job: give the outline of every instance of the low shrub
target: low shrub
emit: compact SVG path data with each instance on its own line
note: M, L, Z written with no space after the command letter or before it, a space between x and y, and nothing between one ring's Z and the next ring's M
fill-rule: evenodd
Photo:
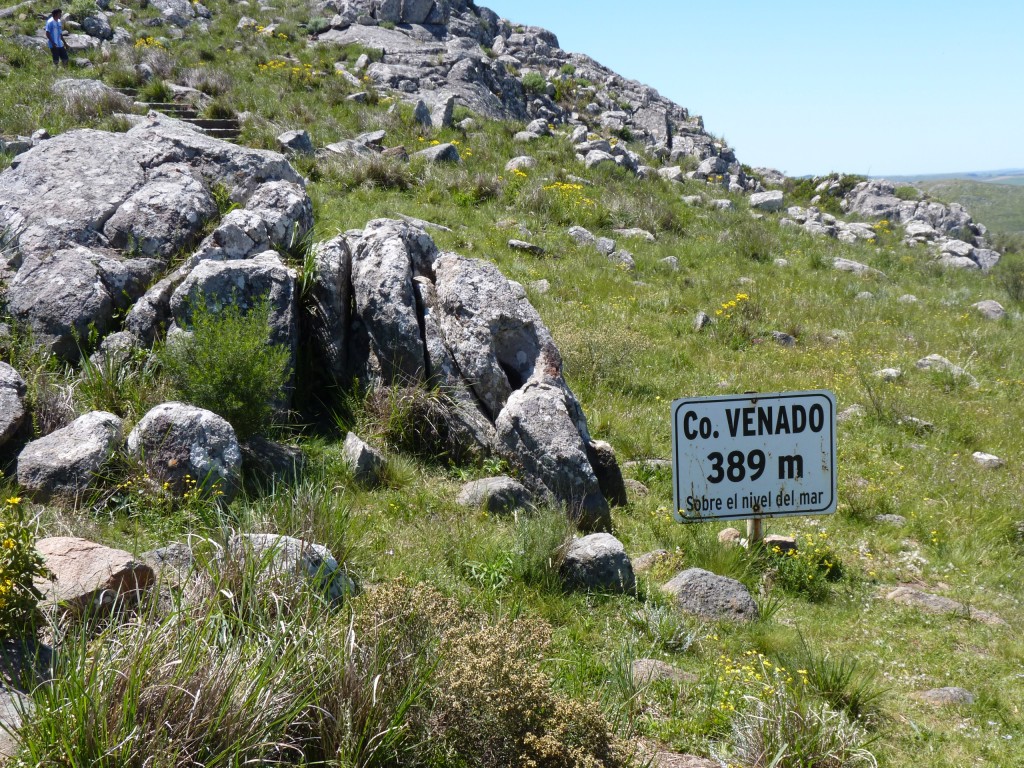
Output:
M434 462L462 464L480 459L477 446L459 426L460 421L456 416L457 403L440 388L428 388L416 385L373 388L367 391L355 405L356 423L355 431L371 441L375 438L393 449Z
M527 93L536 95L544 92L547 86L547 82L544 76L537 72L530 72L522 77L522 84Z
M369 158L328 158L320 164L320 175L324 181L336 184L344 191L360 188L377 189L394 189L404 191L410 189L417 180L408 165L398 159L376 155Z
M767 552L772 559L775 570L774 582L784 590L817 602L827 599L830 593L830 583L837 581L842 577L842 564L838 554L826 543L827 535L824 531L817 534L805 534L799 548L783 552L778 546Z
M142 101L157 103L168 103L173 101L173 92L163 80L158 78L154 78L145 84L139 91L139 97Z
M20 497L12 496L0 501L0 638L18 637L32 634L36 625L37 604L42 597L33 580L48 575L41 556L35 549L35 535L33 529L26 523Z
M231 424L240 438L267 432L275 421L276 404L280 401L289 378L289 352L285 347L268 343L270 304L266 299L257 302L247 313L235 304L229 304L219 311L211 310L203 300L191 304L190 333L168 340L158 352L158 358L169 383L181 400L217 413Z
M739 660L723 658L723 667L716 690L717 708L732 713L730 732L716 747L717 757L725 764L742 768L872 768L877 764L873 755L865 749L868 738L864 728L815 698L809 689L808 670L787 665L776 665L760 653L750 651Z
M790 670L798 670L808 688L835 710L842 710L854 719L867 721L876 713L884 691L876 685L877 671L863 668L858 660L852 657L835 658L827 652L823 654L815 652L801 635L799 646L794 650L775 654L776 662Z

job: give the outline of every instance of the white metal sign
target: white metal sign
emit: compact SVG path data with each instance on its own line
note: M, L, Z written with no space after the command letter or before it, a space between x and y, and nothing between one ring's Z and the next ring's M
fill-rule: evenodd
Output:
M835 396L829 391L811 391L680 399L672 403L673 447L673 479L676 521L682 522L757 518L834 513L837 501Z

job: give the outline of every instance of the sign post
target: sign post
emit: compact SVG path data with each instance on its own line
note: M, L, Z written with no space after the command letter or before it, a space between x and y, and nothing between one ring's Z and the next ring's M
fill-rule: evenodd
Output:
M755 542L763 537L763 519L782 516L832 514L837 507L836 438L836 402L831 391L808 391L680 399L672 403L674 517L679 523L748 519L748 541Z

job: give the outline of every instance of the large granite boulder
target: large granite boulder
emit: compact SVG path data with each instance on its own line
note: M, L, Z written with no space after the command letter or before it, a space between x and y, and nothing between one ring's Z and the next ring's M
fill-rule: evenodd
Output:
M386 385L401 385L423 381L426 369L425 352L421 334L413 278L417 275L429 275L437 250L432 241L423 231L403 221L380 220L370 222L351 250L351 281L354 310L351 350L354 356L352 362L361 378Z
M124 310L143 293L148 285L161 269L161 262L151 259L123 259L116 253L77 246L42 255L33 252L26 259L10 284L7 295L9 308L13 315L31 328L34 340L65 360L76 363L91 333L105 334L115 328L115 313Z
M582 410L561 377L560 360L553 346L549 344L534 374L526 384L511 394L495 422L498 452L509 462L519 467L525 480L538 495L566 508L569 515L584 530L609 530L611 523L609 505L601 491L599 483L588 457L584 421L581 425Z
M95 411L81 416L65 427L29 443L19 454L17 466L18 484L40 502L55 501L74 504L94 484L101 471L123 440L123 424L121 419L110 413Z
M443 254L434 264L438 323L457 366L492 419L497 418L513 391L521 387L532 375L543 348L553 340L520 284L509 281L493 264L452 254Z
M150 477L166 486L169 491L179 496L196 488L220 494L227 503L237 494L241 478L242 452L234 431L228 422L214 413L182 403L171 402L156 406L143 417L129 435L127 445L129 453L143 462Z

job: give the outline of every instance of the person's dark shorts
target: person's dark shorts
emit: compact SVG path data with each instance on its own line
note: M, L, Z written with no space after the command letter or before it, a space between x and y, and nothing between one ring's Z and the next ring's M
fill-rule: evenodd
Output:
M64 47L55 47L51 46L50 48L53 62L56 65L62 62L66 64L68 63L69 59L66 46Z

